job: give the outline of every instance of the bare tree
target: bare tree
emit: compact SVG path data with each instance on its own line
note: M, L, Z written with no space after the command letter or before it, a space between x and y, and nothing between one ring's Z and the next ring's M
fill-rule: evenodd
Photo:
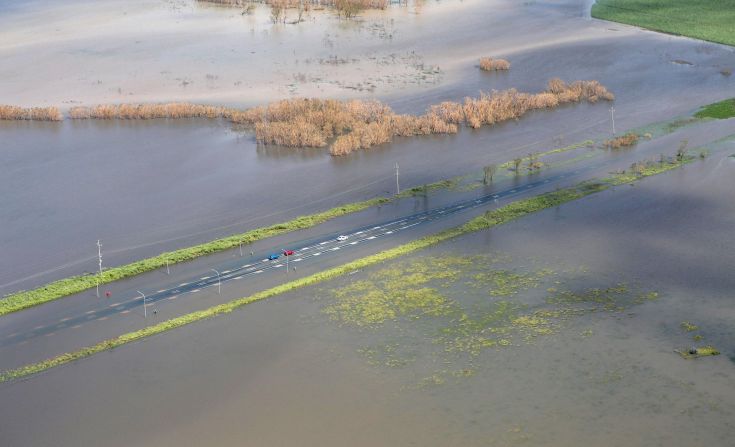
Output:
M483 169L484 173L483 183L486 185L492 182L494 174L496 173L497 169L497 165L495 164L491 164L487 166L486 165Z
M688 144L688 139L683 139L685 140L682 140L676 153L676 158L679 162L683 161L686 155L686 152Z
M514 169L517 176L519 174L520 166L523 160L522 158L518 157L513 160Z

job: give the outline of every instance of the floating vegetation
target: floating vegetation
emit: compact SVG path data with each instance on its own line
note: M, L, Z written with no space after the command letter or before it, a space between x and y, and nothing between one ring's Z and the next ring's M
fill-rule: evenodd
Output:
M506 349L532 343L537 339L558 333L571 319L600 310L618 312L633 304L639 304L659 296L656 292L634 290L631 286L621 283L599 288L569 289L553 270L540 266L527 271L509 268L510 257L485 255L465 256L441 255L398 262L368 274L366 279L346 284L329 291L332 299L322 311L340 325L364 331L373 331L373 335L386 341L358 350L372 366L400 367L410 363L421 363L422 358L460 367L458 371L437 370L418 381L418 388L445 384L448 378L463 377L463 370L475 372L473 359L492 349ZM571 269L566 272L574 275L580 269ZM402 358L403 351L412 353L406 358ZM581 335L592 335L591 329ZM423 353L418 359L415 351ZM512 299L519 296L524 302ZM498 301L499 295L507 298Z
M691 332L695 331L699 329L698 326L695 325L687 321L683 321L680 326L683 330L687 332Z
M715 348L709 345L698 348L694 347L684 350L676 350L677 353L686 359L693 359L703 357L720 355L720 352Z

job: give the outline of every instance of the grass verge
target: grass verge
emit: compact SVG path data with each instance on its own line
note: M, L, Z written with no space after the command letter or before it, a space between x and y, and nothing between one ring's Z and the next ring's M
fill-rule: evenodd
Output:
M462 235L486 229L512 221L532 213L564 204L607 189L613 186L627 183L674 169L692 161L694 157L686 157L679 161L647 165L645 169L637 171L632 174L621 174L597 181L584 182L575 186L516 201L472 219L460 226L445 230L370 256L262 291L255 294L178 317L86 347L45 360L0 373L0 383L28 376L37 373L163 332L230 312L246 305L280 294L322 282L351 272L414 252Z
M377 198L369 200L340 206L320 213L298 217L290 221L256 229L240 234L230 236L194 246L169 252L103 271L101 277L95 274L79 275L55 281L34 289L11 294L0 300L0 316L38 305L95 287L99 277L101 285L164 267L168 265L191 260L203 256L233 248L260 240L289 232L313 227L329 220L391 201L386 198Z
M686 36L729 45L735 45L735 0L598 0L592 8L593 17L637 26L670 34Z

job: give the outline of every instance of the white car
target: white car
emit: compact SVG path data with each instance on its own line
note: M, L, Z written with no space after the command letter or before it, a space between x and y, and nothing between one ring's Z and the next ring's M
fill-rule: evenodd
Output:
M337 240L340 241L346 241L348 238L349 237L345 235L341 235L337 237Z

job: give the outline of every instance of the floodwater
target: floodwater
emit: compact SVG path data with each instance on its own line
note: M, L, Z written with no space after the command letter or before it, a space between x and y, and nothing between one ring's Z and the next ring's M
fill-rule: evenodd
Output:
M733 48L653 33L584 18L587 2L575 0L549 2L443 1L367 14L349 24L326 12L315 12L305 24L274 26L268 22L266 9L259 7L254 16L188 1L145 1L130 4L117 2L10 2L0 15L0 97L3 103L68 107L80 103L185 100L243 106L294 96L381 98L400 112L421 113L428 105L493 89L542 90L549 78L598 79L616 94L615 119L618 131L688 113L700 105L732 95L735 78L721 75L721 69L735 65ZM109 266L348 202L394 191L394 163L399 162L402 186L413 186L465 173L485 163L506 161L529 152L606 136L612 123L606 103L534 113L514 123L447 137L404 139L347 157L333 160L324 151L256 147L251 136L234 134L226 123L197 121L129 123L0 123L0 246L0 294L33 287L57 278L96 269L96 239L104 241L104 264ZM514 64L508 73L483 73L475 67L478 56L505 56ZM141 30L142 22L159 24Z
M555 446L600 445L650 446L729 445L735 426L735 324L733 231L735 202L728 199L735 185L735 146L731 139L714 148L711 157L670 173L611 190L486 231L481 232L321 285L254 304L228 315L200 323L14 383L0 384L0 431L9 445L93 445L103 438L108 446L241 445L528 445ZM421 271L444 271L444 277L423 283L415 290L433 289L452 304L446 307L436 297L383 321L378 318L386 308L373 296L361 295L361 281L384 282L409 286L423 282ZM685 360L673 350L706 345L716 346L723 355ZM509 324L497 305L520 306L515 317L530 317ZM494 345L477 344L485 338L499 341ZM367 313L351 312L368 302ZM469 317L457 320L457 307ZM604 293L584 295L595 287ZM682 322L697 326L689 332Z

